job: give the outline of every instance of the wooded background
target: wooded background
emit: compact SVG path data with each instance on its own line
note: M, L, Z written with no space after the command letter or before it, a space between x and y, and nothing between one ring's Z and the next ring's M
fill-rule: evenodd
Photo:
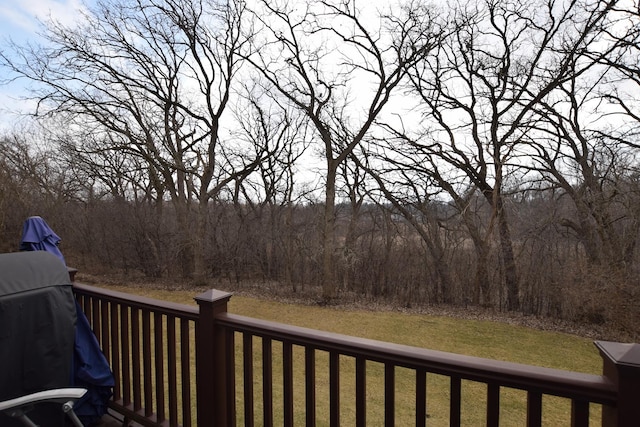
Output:
M0 250L17 250L23 221L30 215L42 215L63 239L62 249L70 264L87 271L136 271L150 278L172 278L178 283L205 283L210 279L274 283L293 291L314 288L326 302L349 293L410 306L425 304L470 305L610 325L637 337L640 314L638 241L640 222L639 138L640 122L640 15L637 1L528 1L482 0L442 5L412 0L392 5L361 4L354 1L288 1L105 0L89 8L75 27L47 21L40 44L7 44L0 54L0 63L10 79L31 82L24 96L38 102L31 116L0 137Z

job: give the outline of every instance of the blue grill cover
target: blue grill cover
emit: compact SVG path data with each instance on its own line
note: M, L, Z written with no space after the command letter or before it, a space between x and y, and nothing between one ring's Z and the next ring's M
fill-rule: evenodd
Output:
M64 264L65 262L63 255L58 246L61 240L59 236L51 229L44 219L38 216L31 216L23 223L23 231L20 246L20 251L46 251L58 257Z
M70 310L74 315L74 321L77 317L72 357L66 359L67 366L72 372L67 377L67 385L84 388L89 391L74 406L74 411L78 417L85 425L89 425L98 420L106 413L109 398L111 397L114 380L110 367L106 359L83 311L74 299L74 305ZM65 264L64 257L58 247L60 238L40 216L32 216L25 221L20 246L21 251L34 251L42 253L46 252L58 258L58 264ZM68 270L64 267L67 282L69 281ZM0 426L4 425L0 421Z

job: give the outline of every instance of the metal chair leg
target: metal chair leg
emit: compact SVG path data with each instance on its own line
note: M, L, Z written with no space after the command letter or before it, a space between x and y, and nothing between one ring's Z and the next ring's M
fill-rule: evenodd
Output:
M75 427L83 427L83 425L73 410L74 401L69 401L65 403L64 403L62 407L63 411L69 418Z

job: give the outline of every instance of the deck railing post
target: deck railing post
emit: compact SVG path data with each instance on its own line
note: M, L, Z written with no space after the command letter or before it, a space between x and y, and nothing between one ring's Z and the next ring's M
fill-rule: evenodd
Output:
M195 299L199 306L199 318L196 324L195 336L196 354L196 364L197 420L199 426L227 426L230 419L227 413L227 396L225 392L225 374L227 366L226 355L225 333L216 327L215 317L221 313L227 312L227 304L232 294L212 289L199 295Z
M594 342L603 359L603 375L615 385L618 391L617 404L616 408L608 407L603 407L602 422L603 427L626 427L637 426L640 419L640 344L630 343L632 344L602 341Z

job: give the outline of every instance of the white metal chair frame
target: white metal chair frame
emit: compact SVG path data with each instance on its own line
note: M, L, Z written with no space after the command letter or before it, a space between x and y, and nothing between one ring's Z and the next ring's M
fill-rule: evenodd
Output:
M60 403L62 406L62 410L76 427L84 427L73 410L74 403L88 391L82 388L60 388L38 392L8 400L0 402L0 412L3 412L11 417L19 419L26 427L39 427L28 417L27 413L38 403Z

